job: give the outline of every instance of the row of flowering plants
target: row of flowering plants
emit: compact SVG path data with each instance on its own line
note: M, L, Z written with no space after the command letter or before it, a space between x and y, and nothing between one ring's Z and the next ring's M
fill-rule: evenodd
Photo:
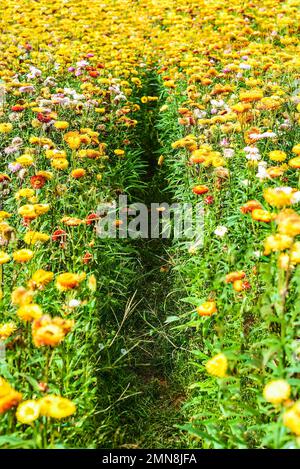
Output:
M157 128L163 133L162 154L168 175L169 186L176 201L204 204L203 244L175 242L172 262L183 292L178 312L168 318L170 332L180 337L191 337L188 357L195 368L194 377L188 382L188 396L184 408L190 422L180 428L188 431L203 448L294 448L299 446L300 425L299 376L299 199L299 160L300 153L298 60L296 53L299 43L297 28L298 9L295 2L270 2L262 7L255 2L235 2L232 9L210 1L200 12L194 3L190 16L182 12L182 20L170 25L167 34L171 39L164 60L158 67L164 99ZM197 27L198 36L192 50L175 42L179 32L191 41ZM268 11L272 3L274 15Z
M115 336L127 300L126 293L134 272L133 247L122 254L124 243L98 238L99 204L109 204L121 193L127 194L140 184L140 175L143 169L139 157L140 149L131 141L135 136L140 88L135 55L131 55L127 35L117 32L111 41L107 35L106 45L98 44L98 38L111 28L114 20L98 4L72 1L63 6L61 2L23 3L11 1L1 7L1 16L5 26L2 36L0 75L1 99L0 124L1 147L0 170L0 330L1 349L0 368L0 447L26 448L93 447L102 439L98 429L106 423L103 410L114 403L114 394L105 395L110 383L99 382L99 374L107 361L120 356L120 347ZM120 41L123 48L123 62L120 67L120 54L113 41ZM93 24L94 34L85 35L86 24ZM112 310L120 316L112 317Z

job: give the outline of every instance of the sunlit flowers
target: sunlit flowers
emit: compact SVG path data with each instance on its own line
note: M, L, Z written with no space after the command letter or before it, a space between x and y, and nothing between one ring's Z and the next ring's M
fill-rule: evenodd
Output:
M223 353L219 353L206 362L206 366L205 364L207 373L213 376L220 378L222 378L226 376L226 374L228 366L228 361L226 357Z
M217 312L217 308L216 303L215 301L207 301L203 303L196 309L199 316L210 316Z
M283 417L283 422L284 426L288 428L291 432L298 436L300 436L300 401L297 401L293 406L284 412Z
M19 422L23 424L27 424L28 425L35 421L39 416L40 414L40 405L38 401L34 400L29 400L22 402L18 407L16 413L16 417Z
M76 274L67 272L66 273L60 274L56 279L56 285L59 290L62 291L70 290L79 287L80 283L86 278L86 274L84 273L80 274Z
M290 386L287 381L281 379L280 380L276 380L269 382L264 388L263 393L265 400L273 404L279 404L288 399L291 391Z
M32 321L41 317L43 313L42 310L38 304L29 304L21 306L17 311L17 314L19 318L25 321Z
M74 325L74 320L65 320L59 317L52 318L48 315L44 315L39 318L34 320L32 324L32 336L35 347L49 346L54 347L61 343L65 336L70 332Z
M1 414L16 406L22 399L22 394L16 391L4 378L0 377L0 414Z
M39 400L40 410L41 415L57 419L60 419L68 417L72 415L76 412L76 407L74 403L68 399L60 396L54 395L48 395Z
M34 252L28 249L22 249L18 251L15 251L13 254L13 258L15 262L20 263L24 263L28 262L33 258L34 254Z

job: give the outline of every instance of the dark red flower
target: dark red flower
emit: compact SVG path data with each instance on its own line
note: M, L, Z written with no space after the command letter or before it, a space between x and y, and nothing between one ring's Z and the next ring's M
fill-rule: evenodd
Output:
M44 186L46 182L46 178L44 176L40 175L35 175L30 178L30 182L31 186L35 189L40 189Z
M56 229L52 235L52 241L66 242L66 233L65 231L61 229Z
M53 119L50 116L46 115L45 115L42 113L38 113L37 115L37 119L41 122L44 123L48 123Z
M86 220L86 224L89 225L91 225L99 218L97 214L95 213L91 213L93 214L88 215Z
M93 258L93 256L90 252L86 252L84 256L83 257L83 263L85 264L89 264L90 262Z

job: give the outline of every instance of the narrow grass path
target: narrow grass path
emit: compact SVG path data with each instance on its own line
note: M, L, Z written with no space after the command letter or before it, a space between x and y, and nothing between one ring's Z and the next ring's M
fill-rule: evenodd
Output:
M188 436L176 427L186 421L181 407L185 399L185 391L184 378L177 373L178 360L185 360L180 351L180 345L174 343L169 336L165 322L166 318L174 314L178 298L174 290L169 250L173 241L167 239L132 239L131 242L136 250L139 274L131 285L132 299L128 298L130 312L122 330L124 342L131 349L121 373L115 372L114 381L118 389L116 395L123 396L115 403L112 418L110 437L105 441L105 446L112 448L189 448L192 443L187 441ZM133 194L133 199L143 203L150 207L151 203L171 202L170 195L166 189L167 183L163 171L157 163L160 147L156 125L157 109L155 105L142 113L142 118L139 124L139 138L146 170L141 185L140 193ZM148 80L144 86L144 93L149 96L157 96L159 90L154 74L149 76Z

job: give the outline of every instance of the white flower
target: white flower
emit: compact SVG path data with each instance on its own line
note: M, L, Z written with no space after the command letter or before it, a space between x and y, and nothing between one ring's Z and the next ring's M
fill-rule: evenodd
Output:
M225 150L224 148L223 154L225 158L232 158L234 155L234 149L230 148L226 148Z
M79 306L80 306L81 302L79 300L73 299L69 301L68 306L71 308L75 308Z
M225 226L219 226L215 229L214 234L217 236L222 237L228 232L228 228Z
M241 185L242 184L245 186L249 186L250 185L250 181L247 179L245 179L241 181Z
M294 193L291 198L291 203L294 204L299 203L300 201L300 191L298 191Z
M243 63L242 62L239 66L239 68L245 70L249 70L251 69L251 65Z

